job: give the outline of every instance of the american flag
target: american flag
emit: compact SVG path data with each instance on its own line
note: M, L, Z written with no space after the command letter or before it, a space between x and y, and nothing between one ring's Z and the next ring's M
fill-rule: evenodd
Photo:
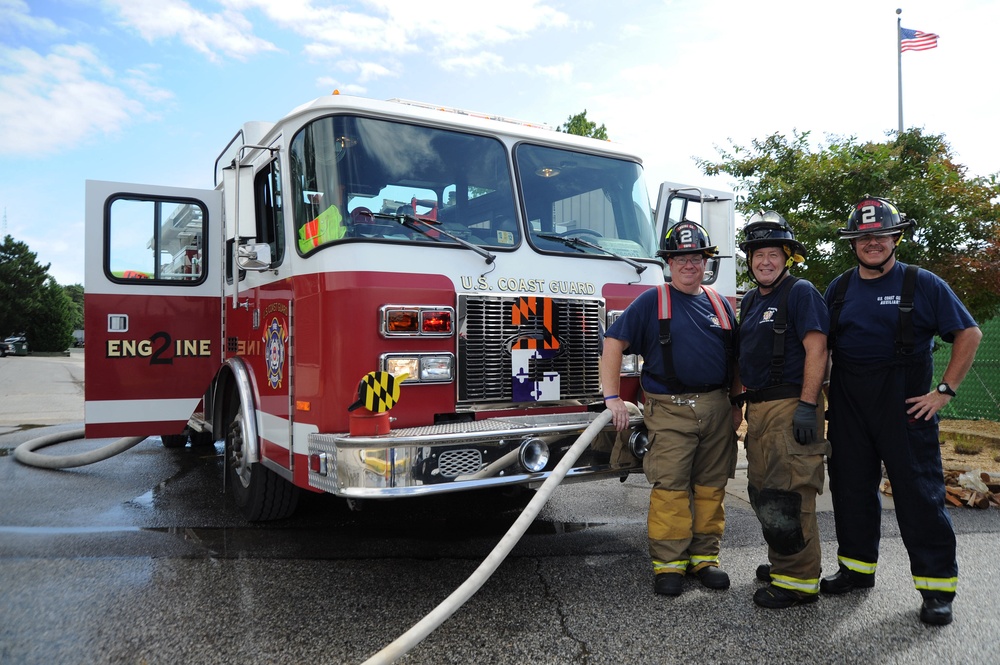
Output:
M900 52L928 50L937 47L938 34L927 33L917 30L913 30L900 27Z

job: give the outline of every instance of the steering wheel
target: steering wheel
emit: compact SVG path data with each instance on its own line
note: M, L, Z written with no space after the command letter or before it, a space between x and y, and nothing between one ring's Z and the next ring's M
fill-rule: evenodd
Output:
M371 211L371 210L366 207L360 206L351 211L350 216L350 220L353 227L360 224L374 224L375 220Z
M350 222L349 232L351 237L372 238L390 236L407 232L402 226L384 221L374 216L371 210L366 207L360 206L351 211L349 218Z
M604 238L603 234L594 230L587 228L578 228L554 234L563 237L570 237L576 235L590 235L599 238Z

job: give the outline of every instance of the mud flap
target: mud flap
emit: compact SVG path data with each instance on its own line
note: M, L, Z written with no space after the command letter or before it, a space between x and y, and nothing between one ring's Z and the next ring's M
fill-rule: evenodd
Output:
M781 555L792 555L801 551L806 547L801 524L801 496L792 491L769 489L757 490L752 484L748 489L750 502L761 523L764 538L768 545Z

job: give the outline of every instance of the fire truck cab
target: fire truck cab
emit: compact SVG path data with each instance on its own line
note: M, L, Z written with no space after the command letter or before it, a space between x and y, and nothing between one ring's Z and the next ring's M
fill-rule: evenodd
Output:
M511 485L538 486L604 406L598 370L603 331L639 293L664 281L664 263L655 256L668 227L684 218L701 222L730 258L735 235L732 195L664 183L654 216L638 156L608 142L574 136L528 123L397 100L383 102L333 95L300 106L276 123L246 123L226 146L215 163L215 188L206 190L88 181L86 209L86 429L88 437L159 435L167 446L224 444L227 484L248 520L285 518L294 509L300 490L326 492L353 499L398 497ZM607 428L567 475L568 480L625 476L641 466L611 461L612 446L621 438ZM707 278L726 296L735 296L735 266L732 258L711 265ZM634 356L623 365L622 398L637 400L642 360Z

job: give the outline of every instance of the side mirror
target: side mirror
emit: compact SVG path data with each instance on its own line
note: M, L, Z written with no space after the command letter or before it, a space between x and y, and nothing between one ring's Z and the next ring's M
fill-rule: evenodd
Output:
M265 243L253 243L238 246L236 263L239 268L244 270L265 271L271 269L271 250L269 245Z
M716 280L719 273L719 269L721 262L721 257L712 257L706 261L706 266L703 281L704 284L713 284Z

